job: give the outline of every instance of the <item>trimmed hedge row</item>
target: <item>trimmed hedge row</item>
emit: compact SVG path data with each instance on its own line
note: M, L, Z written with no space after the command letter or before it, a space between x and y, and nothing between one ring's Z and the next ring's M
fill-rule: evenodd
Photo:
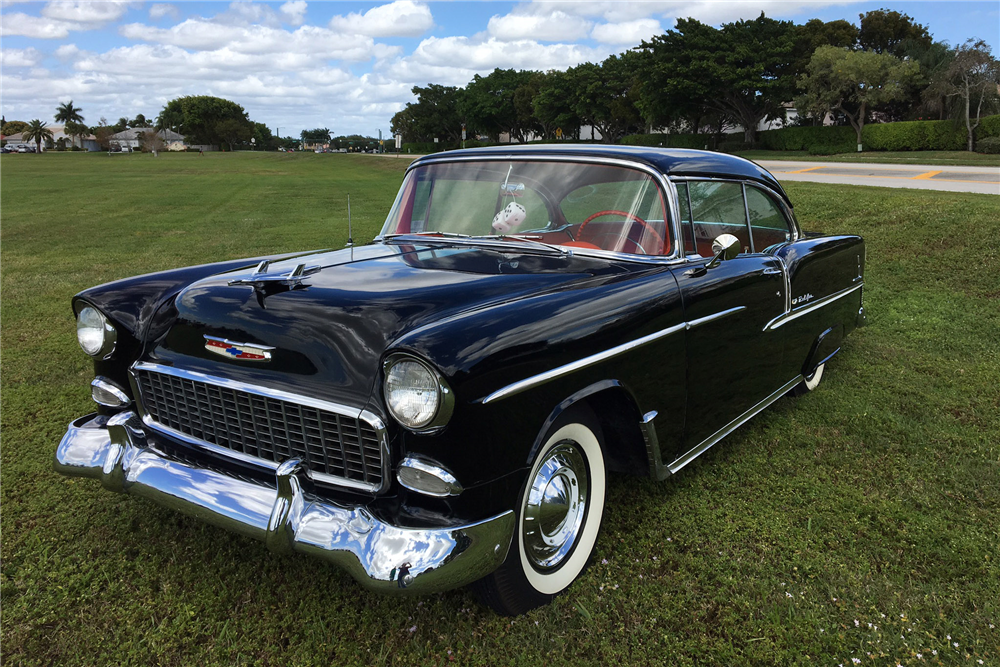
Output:
M862 134L862 143L865 150L880 151L941 150L964 150L967 146L965 124L946 121L913 121L866 125ZM803 151L813 154L827 154L855 152L857 144L856 132L851 126L794 126L785 128L758 132L758 149L779 151ZM741 133L730 133L717 140L714 135L694 134L647 134L626 136L622 144L687 148L708 148L722 150L743 150ZM1000 137L1000 114L983 118L975 133L977 141L992 137Z

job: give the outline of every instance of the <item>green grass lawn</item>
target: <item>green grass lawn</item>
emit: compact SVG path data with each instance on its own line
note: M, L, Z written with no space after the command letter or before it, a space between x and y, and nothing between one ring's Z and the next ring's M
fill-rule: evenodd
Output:
M958 166L989 166L1000 167L1000 155L984 154L965 151L901 151L897 152L877 151L856 152L831 155L811 155L806 151L778 151L754 150L737 153L742 157L756 161L765 160L782 160L805 161L879 163Z
M462 590L410 600L373 596L340 571L304 556L273 556L261 543L238 537L136 498L110 494L94 481L60 476L51 471L52 454L69 421L89 411L90 360L77 346L69 300L75 292L97 283L170 267L273 252L343 246L347 238L346 196L351 195L355 240L369 240L382 224L408 160L370 156L294 154L119 155L49 154L0 157L2 280L0 506L2 510L2 659L10 665L347 665L541 665L545 664L806 665L1000 665L1000 201L996 196L799 183L786 184L805 229L862 233L869 244L865 293L870 325L850 336L818 390L800 399L782 399L667 482L616 477L592 567L555 604L515 619L497 618Z

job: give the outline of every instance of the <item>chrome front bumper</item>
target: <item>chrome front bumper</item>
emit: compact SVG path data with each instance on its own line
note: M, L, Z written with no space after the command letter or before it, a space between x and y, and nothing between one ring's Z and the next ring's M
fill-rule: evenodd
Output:
M131 411L116 415L103 423L92 414L71 423L55 454L54 470L66 475L98 479L108 490L136 495L241 534L264 541L271 551L285 554L297 551L317 556L340 566L366 588L382 592L435 592L459 587L484 577L504 561L513 535L514 516L511 510L479 523L447 528L402 528L377 520L364 506L344 506L304 494L299 477L305 473L298 459L286 461L277 468L275 488L174 459L161 452L140 419Z

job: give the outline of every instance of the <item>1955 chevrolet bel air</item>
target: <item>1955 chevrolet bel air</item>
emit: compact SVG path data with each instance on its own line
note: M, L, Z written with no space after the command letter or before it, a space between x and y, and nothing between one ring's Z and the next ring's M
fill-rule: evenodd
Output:
M509 615L544 604L574 582L592 554L602 520L608 471L667 478L778 398L814 389L848 333L865 320L862 300L865 245L858 236L803 235L784 190L768 172L741 158L701 151L572 145L509 147L448 152L418 159L410 167L382 230L369 246L231 261L131 278L86 290L73 299L79 343L96 364L91 393L99 408L71 424L56 451L55 466L60 473L97 479L109 490L131 493L260 540L277 553L312 553L344 568L361 584L375 591L430 592L471 584L486 605Z

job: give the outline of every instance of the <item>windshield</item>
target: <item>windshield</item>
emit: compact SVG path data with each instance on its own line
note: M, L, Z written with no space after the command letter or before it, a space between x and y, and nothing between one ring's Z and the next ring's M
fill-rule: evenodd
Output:
M646 255L665 255L671 253L671 236L667 225L665 198L656 181L646 172L624 167L564 162L525 161L464 161L418 166L408 173L381 233L382 238L417 234L449 238L464 237L535 242L568 248L604 250Z

